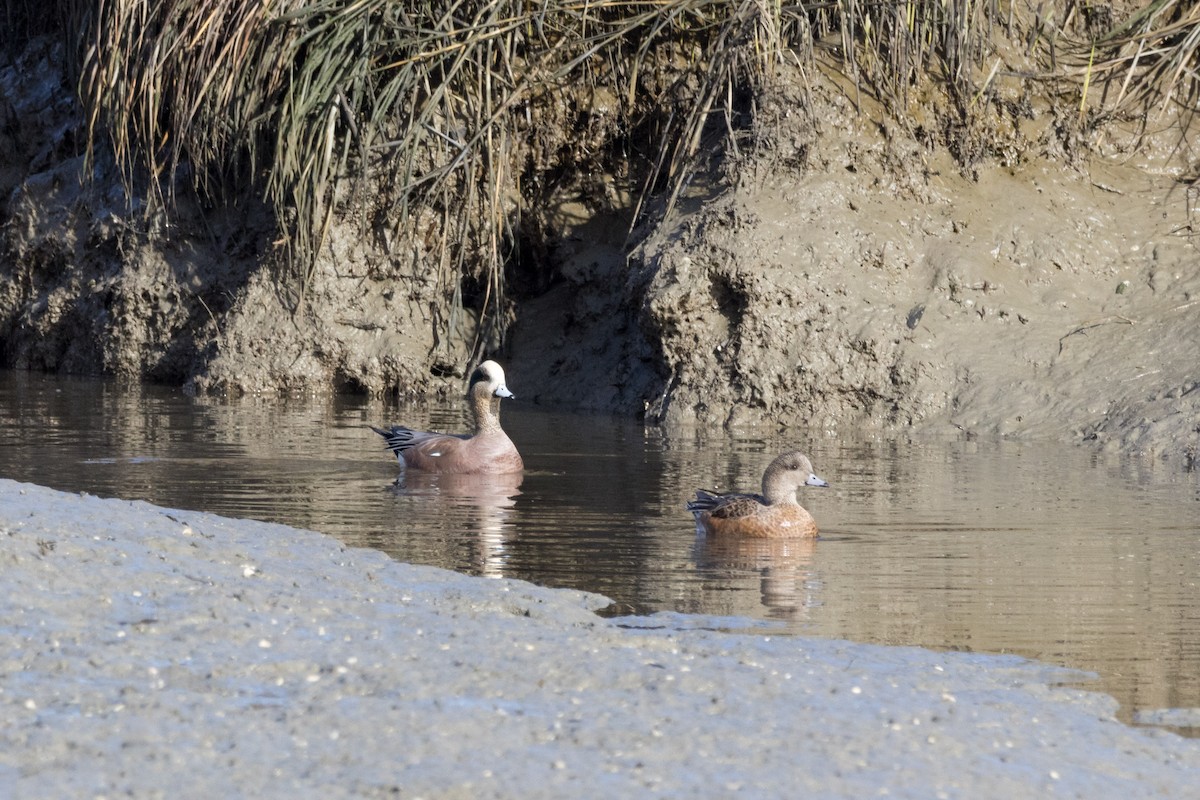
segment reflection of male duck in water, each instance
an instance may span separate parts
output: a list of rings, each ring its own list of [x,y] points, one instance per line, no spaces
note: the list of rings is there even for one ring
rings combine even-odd
[[[450,530],[463,524],[476,538],[477,553],[476,566],[483,575],[502,575],[505,559],[505,527],[523,478],[524,463],[514,444],[501,427],[499,413],[501,399],[515,397],[506,386],[504,370],[495,361],[481,362],[471,375],[466,395],[473,415],[474,429],[471,434],[448,434],[416,430],[403,426],[372,429],[385,438],[388,447],[396,456],[403,470],[396,482],[396,489],[404,493],[437,495],[448,500],[444,505],[445,522]],[[464,517],[459,509],[468,509]]]
[[[524,476],[521,472],[497,474],[447,474],[408,470],[399,477],[392,488],[395,493],[411,496],[433,496],[442,499],[437,505],[437,511],[446,532],[464,531],[460,541],[473,547],[472,566],[487,577],[503,577],[507,559],[508,528]]]

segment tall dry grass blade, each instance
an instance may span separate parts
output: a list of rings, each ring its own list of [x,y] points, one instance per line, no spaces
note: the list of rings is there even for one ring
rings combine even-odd
[[[1080,99],[1079,112],[1079,121],[1082,126],[1086,113],[1086,107],[1088,92],[1092,77],[1095,53],[1095,47],[1093,47],[1089,59],[1088,67],[1085,73]]]

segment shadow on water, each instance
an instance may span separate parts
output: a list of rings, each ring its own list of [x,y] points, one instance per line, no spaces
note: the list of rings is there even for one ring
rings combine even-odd
[[[527,461],[524,475],[491,477],[403,474],[367,424],[399,423],[450,431],[464,430],[467,410],[459,405],[435,408],[360,398],[191,399],[171,389],[0,372],[0,476],[63,489],[285,523],[330,533],[349,545],[377,548],[400,560],[601,593],[613,600],[608,616],[672,612],[766,621],[775,631],[886,644],[1021,655],[1097,674],[1086,686],[1117,697],[1122,719],[1162,724],[1192,735],[1200,729],[1200,477],[1152,461],[1108,456],[1073,447],[978,441],[836,438],[811,432],[747,429],[732,433],[697,431],[670,434],[611,417],[562,413],[506,402],[503,421]],[[800,492],[823,530],[817,542],[718,542],[698,538],[684,503],[696,488],[755,489],[772,454],[795,444],[807,450],[832,488]]]

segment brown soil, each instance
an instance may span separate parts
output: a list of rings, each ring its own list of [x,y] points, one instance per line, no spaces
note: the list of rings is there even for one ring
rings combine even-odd
[[[661,227],[640,251],[646,328],[658,345],[674,384],[649,408],[653,417],[670,421],[733,425],[766,419],[790,426],[835,428],[842,424],[955,428],[971,433],[1095,441],[1195,461],[1199,415],[1200,255],[1189,236],[1188,204],[1174,174],[1163,164],[1097,156],[1075,169],[1055,150],[1049,125],[1027,137],[1010,165],[980,166],[977,178],[965,179],[950,159],[850,112],[845,98],[830,90],[823,98],[821,135],[812,139],[802,174],[758,160],[743,167],[736,188]]]
[[[848,426],[904,427],[1077,441],[1161,455],[1192,467],[1200,444],[1200,260],[1189,232],[1189,206],[1166,158],[1135,157],[1112,132],[1087,160],[1066,157],[1054,115],[1028,111],[982,153],[969,175],[917,124],[905,130],[855,108],[847,91],[828,78],[815,87],[816,108],[800,110],[787,86],[763,103],[752,145],[726,163],[723,179],[690,196],[628,255],[621,203],[566,197],[550,220],[563,233],[554,253],[556,281],[545,291],[517,302],[515,325],[502,352],[515,393],[544,403],[641,415],[664,424],[732,425],[770,421],[799,432]],[[480,346],[470,300],[459,299],[451,265],[432,264],[421,241],[383,242],[351,221],[334,228],[303,306],[279,290],[269,267],[278,261],[272,225],[260,208],[205,210],[183,201],[169,219],[147,223],[129,209],[116,171],[102,160],[81,185],[80,114],[57,73],[57,54],[40,45],[0,73],[7,103],[0,132],[0,214],[6,222],[0,256],[0,345],[6,366],[185,383],[197,391],[341,390],[460,393],[462,372]]]

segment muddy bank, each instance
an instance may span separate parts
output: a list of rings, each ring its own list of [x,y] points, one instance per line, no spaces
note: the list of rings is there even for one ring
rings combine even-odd
[[[719,159],[670,217],[629,236],[630,194],[610,185],[603,194],[562,194],[543,222],[560,237],[537,258],[536,275],[513,274],[515,320],[504,340],[475,311],[483,290],[431,255],[438,236],[454,235],[429,218],[420,237],[394,240],[348,216],[332,228],[303,302],[279,286],[281,246],[262,207],[200,208],[180,189],[172,216],[143,219],[103,153],[82,183],[81,115],[61,72],[61,52],[43,42],[0,71],[9,123],[0,134],[0,213],[5,221],[0,266],[0,353],[9,367],[161,380],[205,392],[352,391],[457,395],[474,352],[504,359],[521,394],[545,404],[608,410],[669,424],[727,425],[771,421],[790,428],[909,427],[1043,438],[1153,453],[1192,468],[1200,445],[1200,393],[1194,355],[1200,346],[1200,271],[1189,211],[1166,140],[1141,151],[1112,129],[1090,151],[1066,134],[1052,109],[1030,106],[981,135],[969,170],[922,126],[881,122],[879,109],[860,109],[834,75],[781,75],[736,158]]]
[[[200,205],[182,175],[177,184],[163,187],[171,202],[128,195],[111,153],[101,149],[91,165],[84,157],[85,120],[64,71],[62,48],[43,38],[0,68],[6,124],[0,134],[0,354],[8,367],[88,375],[109,375],[189,386],[197,392],[384,391],[417,394],[445,391],[468,364],[473,347],[482,337],[453,265],[428,259],[431,243],[423,239],[392,241],[378,231],[366,231],[358,217],[333,226],[312,277],[312,290],[302,298],[288,288],[284,251],[274,221],[263,204],[247,199],[228,207]]]
[[[847,97],[823,93],[822,135],[806,140],[804,173],[774,168],[767,155],[743,165],[736,187],[661,227],[642,248],[637,287],[644,292],[643,320],[668,367],[671,383],[649,408],[662,421],[732,425],[769,418],[783,425],[835,429],[840,425],[907,426],[1080,442],[1151,452],[1192,465],[1200,442],[1200,378],[1194,356],[1200,345],[1200,254],[1189,235],[1189,209],[1171,169],[1162,162],[1119,163],[1096,156],[1076,168],[1052,157],[1053,133],[1044,119],[1009,166],[989,165],[970,180],[945,156],[921,150],[914,140],[850,113]],[[798,140],[808,124],[796,120],[790,131]]]
[[[1110,697],[1048,686],[1072,674],[1021,660],[710,630],[723,621],[672,615],[610,621],[593,615],[603,597],[394,563],[375,551],[348,550],[329,537],[279,526],[61,492],[0,480],[0,552],[8,585],[2,624],[11,646],[3,662],[0,781],[5,797],[172,795],[186,773],[189,795],[374,797],[394,794],[440,797],[674,795],[716,796],[739,790],[781,796],[807,790],[824,797],[899,796],[1186,797],[1200,777],[1200,743],[1115,722]]]

